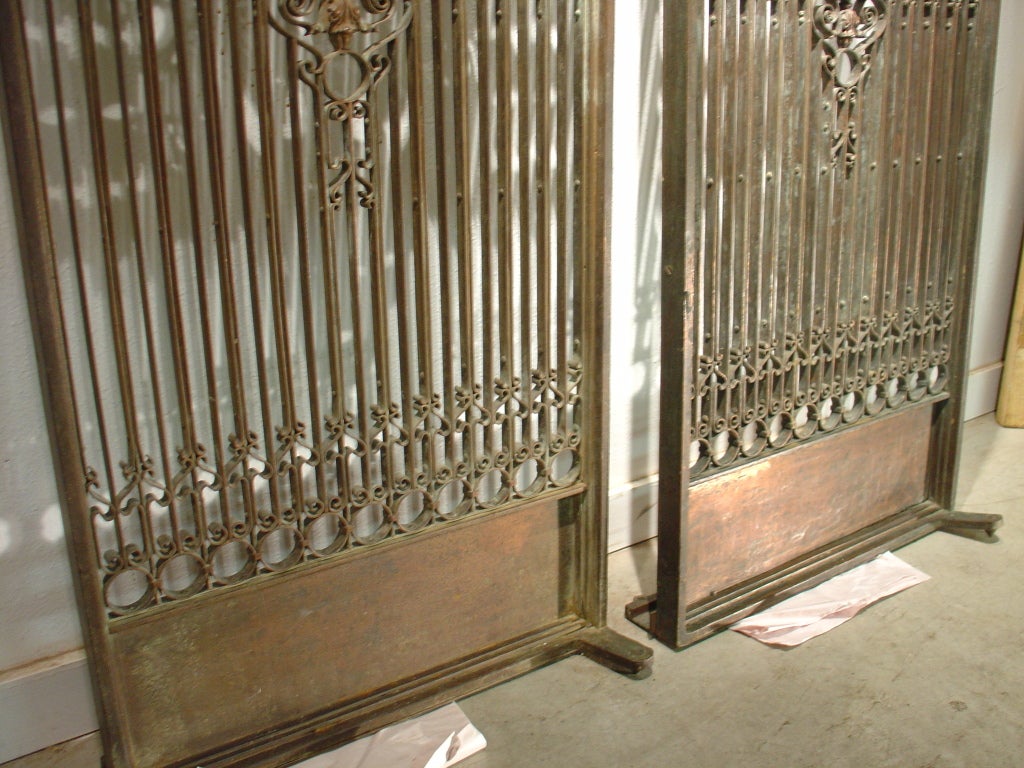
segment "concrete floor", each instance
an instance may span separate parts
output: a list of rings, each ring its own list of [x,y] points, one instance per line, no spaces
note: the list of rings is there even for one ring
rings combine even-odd
[[[791,651],[774,649],[727,631],[678,653],[656,644],[652,677],[642,682],[619,677],[581,658],[567,660],[461,702],[464,711],[489,740],[488,749],[462,763],[468,768],[587,766],[816,767],[911,768],[1024,766],[1024,430],[1001,429],[989,415],[967,425],[958,507],[965,511],[1002,513],[1006,519],[994,544],[946,534],[933,534],[900,550],[898,556],[932,576],[931,580],[873,606],[844,625]],[[622,618],[622,606],[637,593],[653,591],[655,548],[652,542],[613,554],[610,559],[609,624],[638,640],[643,635]]]
[[[958,507],[966,511],[1002,513],[1006,520],[995,543],[936,533],[898,551],[900,557],[929,574],[932,580],[875,605],[837,629],[788,652],[771,648],[731,632],[722,633],[677,654],[655,643],[654,674],[642,682],[621,677],[581,658],[568,659],[460,702],[467,715],[489,740],[488,749],[460,764],[468,768],[702,766],[912,768],[1024,766],[1024,440],[1024,430],[1000,429],[989,415],[967,425]],[[643,640],[643,633],[622,619],[622,606],[636,594],[653,591],[655,548],[652,541],[610,556],[609,624],[631,637]],[[94,768],[98,763],[98,739],[87,737],[63,746],[63,753],[38,753],[2,768]]]

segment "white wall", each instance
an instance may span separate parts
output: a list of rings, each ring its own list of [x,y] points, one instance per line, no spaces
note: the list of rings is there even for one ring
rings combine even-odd
[[[95,728],[80,655],[74,652],[81,644],[57,506],[13,221],[9,185],[0,181],[0,426],[0,642],[0,762]],[[612,501],[610,544],[618,548],[653,535],[657,472],[658,306],[660,155],[660,20],[657,0],[617,3],[615,138],[613,250],[611,475]],[[992,140],[982,236],[979,288],[971,358],[970,415],[994,409],[993,377],[997,384],[1024,212],[1024,78],[1024,49],[1012,37],[1024,24],[1024,3],[1004,0]],[[6,161],[0,157],[0,179],[7,180]]]
[[[61,657],[54,665],[48,659],[82,647],[55,485],[26,300],[8,177],[6,153],[0,155],[0,347],[0,605],[0,763],[51,742],[77,736],[94,723],[80,654]],[[64,707],[69,701],[78,703],[69,711]]]
[[[655,535],[654,505],[656,498],[658,399],[660,375],[660,315],[661,67],[660,0],[616,3],[615,99],[613,121],[614,154],[612,188],[612,268],[610,470],[611,503],[609,537],[610,548],[620,548]]]

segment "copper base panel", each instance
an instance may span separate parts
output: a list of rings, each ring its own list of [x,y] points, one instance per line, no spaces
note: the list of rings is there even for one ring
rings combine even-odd
[[[922,405],[742,466],[692,486],[689,491],[685,568],[686,632],[675,645],[683,648],[751,613],[891,549],[948,525],[949,513],[926,498],[928,456],[931,445],[933,406]],[[657,600],[651,596],[638,598],[626,608],[627,617],[650,631]]]
[[[278,766],[290,763],[576,652],[601,659],[595,648],[616,644],[580,619],[566,597],[573,594],[572,551],[576,544],[575,499],[548,499],[386,544],[291,574],[215,593],[143,617],[115,622],[110,635],[121,690],[128,704],[117,739],[123,746],[122,762],[136,766]],[[625,672],[640,673],[651,652],[632,643],[614,655]]]

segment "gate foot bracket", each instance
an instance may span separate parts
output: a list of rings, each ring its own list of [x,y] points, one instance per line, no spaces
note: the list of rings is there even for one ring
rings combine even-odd
[[[586,628],[577,635],[578,651],[588,658],[614,671],[640,679],[649,676],[651,668],[652,649],[608,628]]]
[[[636,597],[629,603],[625,606],[625,617],[634,624],[648,632],[653,634],[653,618],[657,605],[657,594],[650,595],[641,595]]]
[[[973,513],[954,511],[945,511],[937,519],[937,530],[961,534],[966,532],[983,531],[991,538],[995,536],[995,531],[1003,524],[1003,516],[996,514]]]

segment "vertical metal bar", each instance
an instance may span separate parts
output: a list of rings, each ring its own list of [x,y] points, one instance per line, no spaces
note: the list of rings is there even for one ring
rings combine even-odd
[[[580,605],[582,617],[599,627],[605,624],[607,591],[608,374],[608,348],[609,314],[607,304],[610,282],[610,188],[608,182],[611,177],[610,114],[612,102],[612,53],[614,41],[614,1],[586,2],[577,44],[587,53],[582,62],[581,85],[585,94],[584,109],[576,114],[576,123],[583,126],[581,154],[585,159],[581,166],[584,199],[582,228],[585,235],[574,245],[582,257],[584,269],[575,287],[578,295],[586,298],[581,330],[586,370],[581,398],[587,405],[581,428],[588,439],[580,475],[587,485],[584,515],[579,523]]]
[[[762,79],[767,68],[761,65],[760,72],[749,66],[752,61],[761,60],[759,22],[765,7],[760,2],[740,8],[741,35],[739,54],[745,74],[743,78],[745,91],[740,100],[745,107],[740,175],[737,179],[742,202],[741,207],[740,267],[738,273],[741,287],[740,298],[743,307],[736,322],[741,328],[735,355],[742,368],[737,370],[739,396],[732,419],[732,437],[737,455],[742,447],[743,429],[756,407],[757,385],[751,366],[756,357],[760,338],[759,318],[761,311],[761,283],[759,276],[761,261],[759,233],[757,227],[763,200],[763,173],[761,159],[765,150],[763,114],[759,96],[766,96]]]
[[[494,70],[493,19],[496,12],[492,0],[485,0],[477,5],[477,58],[479,90],[479,102],[480,207],[481,256],[482,356],[484,429],[482,439],[482,452],[489,454],[494,451],[497,435],[494,414],[494,383],[497,373],[495,366],[495,299],[494,276],[497,271],[495,256],[495,191],[493,185],[493,158],[495,153],[493,144],[494,108],[491,97],[491,84],[495,79]]]
[[[852,103],[847,106],[849,125],[845,127],[856,132],[852,165],[846,157],[838,157],[834,180],[838,186],[837,205],[834,216],[837,223],[834,234],[836,245],[831,267],[836,273],[836,289],[830,333],[832,358],[829,368],[829,399],[826,406],[828,412],[818,423],[825,430],[835,429],[851,414],[844,412],[847,394],[853,395],[855,388],[851,370],[855,372],[858,352],[855,340],[862,297],[864,258],[858,248],[859,235],[868,228],[850,212],[865,209],[862,193],[862,181],[867,171],[868,145],[875,141],[874,114],[865,111],[865,101],[871,106],[877,84],[871,73],[865,73],[856,83]],[[878,51],[872,51],[872,59]]]
[[[768,61],[770,65],[767,69],[777,84],[778,103],[771,99],[769,125],[776,138],[774,163],[768,171],[773,191],[771,210],[769,216],[769,274],[766,287],[769,293],[768,327],[767,336],[773,352],[765,386],[768,421],[767,437],[773,446],[785,442],[787,425],[782,422],[786,413],[784,385],[787,318],[789,310],[789,282],[792,253],[789,247],[789,215],[782,216],[792,210],[790,200],[792,179],[794,127],[788,124],[792,111],[787,107],[794,102],[792,89],[791,38],[793,13],[775,4],[771,10]]]
[[[366,336],[364,326],[363,294],[364,290],[363,261],[367,256],[360,224],[362,217],[362,206],[360,202],[360,183],[357,177],[356,166],[361,150],[356,141],[356,124],[364,119],[355,114],[352,104],[347,104],[345,119],[336,121],[322,109],[319,118],[320,130],[326,151],[323,159],[332,163],[338,150],[332,137],[335,128],[340,127],[341,137],[338,141],[344,162],[351,162],[351,167],[342,170],[344,177],[340,200],[332,197],[332,206],[336,210],[327,210],[326,215],[342,220],[334,225],[342,231],[342,236],[334,241],[333,258],[342,259],[348,266],[348,298],[346,305],[351,325],[352,349],[351,362],[354,372],[356,424],[362,439],[368,440],[377,433],[371,426],[371,413],[373,406],[368,386],[371,374],[376,374],[376,347],[371,357],[365,350]],[[370,488],[377,484],[374,469],[374,456],[368,444],[359,453],[362,487]],[[420,199],[420,208],[425,205],[425,190]],[[330,188],[332,195],[337,191],[332,183]],[[371,289],[371,307],[375,300]]]
[[[518,309],[520,324],[519,336],[522,397],[528,403],[532,397],[532,371],[534,367],[533,348],[535,337],[532,326],[536,320],[536,312],[533,306],[532,295],[535,285],[532,262],[535,245],[534,237],[541,234],[533,229],[531,211],[535,196],[532,192],[534,179],[532,151],[536,137],[535,125],[531,123],[531,104],[535,106],[539,98],[539,91],[531,101],[530,61],[531,41],[530,29],[536,29],[536,10],[531,14],[531,0],[518,0],[517,36],[515,45],[518,134],[518,149],[516,154],[519,188],[518,212],[515,227],[519,232],[519,263],[518,268],[520,292]],[[519,414],[519,431],[517,453],[531,449],[534,439],[530,408],[523,408]]]
[[[214,209],[214,230],[218,263],[218,272],[225,337],[233,341],[239,339],[239,325],[235,295],[235,274],[229,228],[226,182],[221,160],[223,156],[222,134],[219,113],[221,103],[216,52],[215,10],[210,6],[210,0],[197,0],[203,95],[208,153],[208,170]],[[246,440],[250,432],[244,387],[241,354],[238,344],[229,342],[226,346],[235,440]],[[250,535],[255,531],[256,507],[250,483],[243,480],[241,490],[246,530]]]
[[[316,323],[313,314],[313,269],[311,263],[310,235],[307,229],[309,214],[306,201],[307,183],[304,170],[305,148],[301,118],[301,96],[299,90],[298,63],[299,47],[294,40],[288,39],[286,46],[290,143],[297,253],[301,302],[303,339],[310,419],[310,438],[317,454],[314,467],[317,497],[324,502],[328,501],[327,470],[323,456],[325,445],[323,435],[324,418],[321,407]],[[340,351],[333,343],[337,335],[328,309],[327,327],[328,347],[328,363],[334,395],[332,399],[332,412],[337,415],[338,357]],[[336,478],[341,487],[341,498],[347,498],[343,472],[339,468]]]
[[[413,236],[416,319],[418,330],[419,379],[420,393],[429,399],[435,392],[433,361],[432,305],[430,295],[430,269],[427,194],[423,82],[422,25],[414,22],[409,33],[409,75],[410,147],[412,158]],[[436,475],[437,467],[436,447],[432,435],[423,442],[426,463],[431,479]]]
[[[535,87],[537,111],[536,145],[538,154],[537,213],[537,368],[546,383],[551,371],[551,227],[552,177],[551,150],[553,143],[551,124],[551,71],[552,19],[557,12],[557,0],[537,0],[536,71]],[[553,426],[547,407],[542,407],[538,421],[539,439],[548,447],[551,443]]]
[[[723,283],[718,287],[724,297],[725,308],[721,336],[725,370],[729,371],[731,380],[732,364],[742,328],[737,315],[746,309],[742,284],[737,278],[738,262],[742,257],[742,222],[743,210],[740,200],[742,166],[745,150],[741,133],[743,110],[732,107],[742,101],[746,78],[740,76],[741,52],[740,0],[727,0],[724,4],[728,10],[720,15],[722,31],[724,77],[720,85],[723,108],[723,143],[725,147],[722,177],[722,214],[724,219],[723,270]],[[721,429],[716,431],[724,452],[719,460],[723,463],[729,462],[733,446],[730,432],[733,422],[736,389],[731,386],[724,390],[724,409],[719,415]]]
[[[200,208],[199,174],[190,89],[189,58],[186,46],[186,32],[182,3],[173,3],[171,7],[178,68],[178,76],[186,170],[188,181],[188,199],[197,290],[199,298],[200,326],[204,340],[213,338],[205,249],[205,245]],[[217,365],[213,344],[202,344],[207,386],[207,396],[215,465],[219,478],[220,522],[228,528],[231,518],[231,499],[224,472],[225,463],[224,446],[217,382]]]
[[[963,172],[965,165],[963,121],[955,116],[964,116],[974,94],[969,92],[972,84],[972,72],[969,66],[968,49],[967,9],[962,5],[949,5],[954,27],[954,43],[953,61],[954,77],[951,89],[953,93],[953,106],[950,110],[951,116],[948,139],[945,186],[949,190],[948,201],[941,211],[942,225],[936,235],[941,252],[936,278],[940,281],[939,298],[943,303],[944,326],[936,345],[949,351],[948,332],[950,320],[946,313],[959,311],[954,298],[958,290],[954,266],[960,254],[959,249],[962,239],[964,216],[949,215],[949,211],[964,211],[964,193]]]
[[[816,95],[815,84],[820,82],[820,63],[814,46],[812,26],[804,14],[798,14],[793,38],[795,65],[793,90],[798,96],[796,102],[800,118],[798,125],[804,127],[804,134],[798,143],[797,164],[793,172],[796,189],[793,202],[792,246],[795,262],[792,267],[794,277],[789,284],[790,307],[787,317],[793,361],[787,384],[787,398],[792,401],[791,428],[800,436],[797,414],[807,403],[813,362],[798,352],[801,339],[806,349],[811,348],[814,321],[812,292],[813,246],[815,239],[811,231],[814,225],[815,188],[819,174],[816,147],[819,121],[822,103]]]
[[[895,338],[899,331],[903,318],[900,310],[902,294],[900,265],[903,261],[901,239],[905,197],[903,191],[907,137],[906,116],[908,112],[907,94],[911,92],[911,73],[913,68],[909,65],[913,35],[909,25],[910,8],[905,6],[893,12],[900,20],[892,19],[888,41],[893,42],[895,60],[891,68],[894,78],[892,114],[893,133],[890,145],[892,161],[887,163],[888,193],[885,214],[888,218],[884,237],[882,330],[883,344],[880,368],[884,375],[886,405],[897,406],[903,393],[898,391],[899,364],[899,349]]]
[[[723,304],[728,305],[728,300],[721,299],[725,283],[723,258],[730,244],[725,236],[727,221],[727,191],[731,180],[724,148],[728,145],[726,120],[728,93],[723,84],[728,43],[726,12],[708,13],[708,38],[711,42],[712,52],[709,57],[709,90],[713,97],[712,111],[715,116],[714,129],[713,161],[714,174],[707,177],[713,180],[715,191],[712,206],[715,237],[711,244],[711,264],[705,280],[708,304],[711,308],[711,329],[710,350],[718,369],[715,375],[720,376],[725,367],[720,365],[727,352],[730,336],[723,329],[729,324],[728,316],[723,314]],[[717,387],[710,412],[712,440],[722,431],[726,423],[727,402]],[[713,455],[717,447],[713,445]]]
[[[696,260],[691,297],[693,317],[693,343],[687,353],[691,359],[692,371],[699,377],[689,395],[691,403],[689,431],[683,439],[688,451],[682,455],[689,469],[693,438],[697,438],[698,456],[694,458],[698,470],[709,461],[710,452],[707,440],[710,430],[710,413],[705,410],[708,382],[711,376],[710,365],[715,353],[713,329],[710,313],[716,306],[708,292],[708,253],[713,249],[717,234],[716,219],[712,212],[715,198],[713,173],[719,168],[712,164],[715,154],[711,148],[717,140],[716,113],[710,102],[709,74],[711,67],[706,65],[699,70],[697,105],[700,118],[699,129],[695,136],[696,170],[699,174],[699,189],[703,190],[701,199],[693,201],[697,210],[694,255]],[[664,113],[662,119],[662,151],[663,176],[681,171],[668,166],[665,145],[668,127]],[[703,48],[699,59],[707,64],[710,58],[708,48],[709,33],[705,30],[699,38]],[[662,7],[662,44],[664,53],[669,38],[665,11]],[[670,72],[667,61],[662,61],[662,90]],[[706,13],[699,19],[702,26],[708,23]],[[668,243],[662,235],[662,253]],[[668,199],[663,187],[662,200]]]
[[[136,180],[137,168],[131,133],[122,36],[119,4],[117,0],[110,0],[110,6],[117,86],[125,159],[131,226],[136,268],[138,276],[139,304],[142,314],[147,363],[150,377],[156,430],[163,478],[172,477],[161,386],[160,363],[156,344],[153,311],[149,297],[149,280],[146,262],[146,247],[143,238],[138,190]],[[156,538],[151,503],[143,503],[138,512],[147,538],[147,552],[156,557]],[[176,549],[180,546],[180,523],[174,493],[166,493],[173,541]]]
[[[391,416],[391,356],[389,336],[389,311],[387,291],[387,271],[382,212],[376,189],[375,169],[381,156],[382,138],[381,118],[385,115],[383,98],[381,94],[382,77],[387,77],[387,72],[371,80],[370,93],[366,95],[367,105],[366,113],[357,123],[363,126],[364,155],[368,161],[363,171],[368,176],[368,182],[362,182],[353,172],[353,181],[362,186],[368,183],[371,191],[360,189],[350,202],[350,209],[354,227],[363,209],[367,211],[369,232],[368,237],[374,372],[376,387],[376,404],[381,422],[378,455],[381,467],[383,488],[389,489],[390,512],[394,513],[400,500],[395,496],[394,440],[390,422]],[[352,261],[357,263],[361,256],[361,249],[349,254]],[[354,283],[354,290],[359,291],[358,283]],[[356,206],[357,195],[361,198]]]
[[[889,405],[896,408],[906,400],[905,357],[906,339],[910,324],[906,311],[908,300],[913,297],[908,282],[912,274],[912,258],[909,227],[912,222],[914,158],[916,150],[915,122],[910,124],[900,137],[898,158],[894,161],[899,169],[897,206],[900,213],[896,221],[894,240],[892,295],[895,331],[892,335],[890,374],[897,382],[889,400]],[[904,50],[908,64],[906,68],[904,114],[916,114],[916,89],[912,87],[913,77],[910,73],[914,70],[921,57],[918,6],[912,5],[904,8]]]
[[[671,3],[664,6],[664,36],[681,55],[666,58],[664,88],[664,159],[662,289],[663,324],[661,345],[662,373],[660,401],[662,429],[659,451],[660,464],[658,533],[660,545],[657,568],[658,600],[653,622],[657,637],[675,646],[682,646],[686,635],[685,567],[687,551],[687,498],[689,478],[690,384],[692,377],[693,322],[691,297],[695,286],[701,184],[698,122],[692,119],[701,104],[699,88],[705,61],[704,20],[709,14],[708,0],[701,3]]]
[[[583,17],[585,0],[577,0],[572,27],[572,144],[571,160],[567,159],[571,171],[572,185],[569,198],[570,207],[564,214],[571,218],[571,258],[568,264],[566,289],[568,301],[566,318],[570,361],[570,369],[581,359],[581,323],[583,315],[583,295],[579,283],[583,268],[582,260],[583,254],[582,245],[585,234],[583,230],[583,167],[586,161],[584,143],[584,114],[588,95],[586,91],[586,53],[586,24]],[[566,435],[574,431],[576,419],[572,406],[566,408]],[[578,371],[569,370],[569,390],[573,390]],[[573,400],[571,393],[568,402]]]
[[[252,9],[253,43],[253,60],[260,145],[260,175],[266,225],[267,275],[270,285],[271,309],[278,384],[280,395],[278,404],[284,432],[294,434],[297,430],[296,402],[293,387],[292,355],[286,292],[285,264],[282,254],[279,189],[276,154],[277,150],[273,98],[270,76],[271,68],[267,30],[268,9],[265,0],[255,0]],[[288,472],[292,507],[301,528],[305,503],[297,442],[294,438],[283,438],[288,441]],[[267,447],[268,459],[276,466],[280,465],[270,443]]]
[[[98,204],[97,209],[104,260],[107,295],[111,317],[111,326],[123,420],[127,445],[126,466],[132,468],[137,476],[141,476],[143,460],[138,428],[136,405],[127,340],[122,285],[114,226],[110,213],[111,207],[110,175],[107,163],[104,121],[97,77],[98,69],[91,6],[86,0],[80,0],[78,5],[79,17],[79,30],[85,76],[86,103],[89,125],[90,143]],[[144,540],[143,545],[146,557],[154,551],[152,532],[148,515],[139,498],[138,518]],[[121,499],[116,488],[111,488],[111,499],[115,501],[115,513],[120,514]],[[120,555],[127,563],[127,551]]]
[[[452,0],[453,23],[454,133],[456,152],[456,186],[458,258],[458,293],[462,383],[470,395],[477,382],[474,310],[474,251],[472,231],[472,199],[474,194],[470,115],[472,107],[467,59],[470,51],[469,38],[470,34],[468,4],[461,0]],[[472,400],[467,407],[463,449],[469,468],[475,467],[479,459],[476,426],[472,417],[474,406]]]
[[[800,439],[816,431],[816,420],[810,408],[815,396],[815,384],[818,325],[819,320],[815,314],[815,270],[819,237],[817,217],[820,181],[822,174],[822,140],[811,140],[810,135],[816,135],[820,117],[826,146],[830,129],[826,109],[831,109],[830,101],[819,102],[820,91],[816,86],[821,80],[821,64],[812,25],[807,18],[801,17],[797,46],[802,54],[799,67],[800,93],[804,95],[805,124],[809,134],[803,143],[805,163],[800,168],[803,180],[799,246],[799,297],[796,302],[798,317],[797,332],[805,345],[806,353],[800,353],[794,385],[794,432]],[[802,426],[796,425],[803,417],[808,421]]]
[[[348,213],[348,229],[352,237],[348,257],[351,265],[368,255],[370,263],[371,322],[373,339],[373,368],[376,385],[377,409],[381,423],[380,446],[381,483],[391,492],[395,486],[397,471],[395,467],[395,440],[391,422],[391,356],[388,328],[387,270],[381,205],[375,194],[374,171],[381,152],[381,120],[384,116],[378,90],[382,82],[375,77],[366,96],[367,110],[365,115],[352,114],[347,127],[350,157],[357,159],[360,143],[363,160],[355,160],[349,186]],[[356,237],[360,219],[368,217],[367,246],[362,246],[361,239]],[[363,290],[353,271],[349,290],[353,296]],[[388,499],[389,511],[393,513],[398,500],[389,492]],[[367,174],[366,180],[359,178],[356,168]],[[422,196],[417,203],[422,207],[427,203]],[[360,125],[362,134],[357,136],[355,127]]]
[[[821,410],[831,392],[832,368],[835,360],[831,353],[835,346],[839,293],[843,276],[840,269],[833,273],[839,263],[836,222],[841,220],[842,212],[844,181],[846,170],[844,153],[835,154],[827,142],[816,142],[817,146],[829,151],[821,151],[817,175],[816,234],[814,245],[814,274],[812,299],[808,308],[813,312],[813,327],[821,335],[812,402],[815,410],[809,416],[820,427],[823,422]],[[843,121],[849,119],[849,104],[835,103],[830,121],[836,132],[844,130]],[[838,102],[830,80],[827,86],[829,97],[826,102]],[[828,137],[834,139],[835,133]]]
[[[458,292],[453,280],[451,230],[449,216],[449,202],[451,198],[451,185],[448,177],[449,155],[447,137],[447,106],[444,59],[445,40],[442,35],[442,24],[450,28],[450,14],[445,20],[439,0],[432,0],[431,38],[434,78],[432,82],[434,118],[434,150],[436,161],[437,208],[436,217],[442,299],[440,303],[442,338],[442,375],[444,383],[444,409],[447,414],[455,413],[455,389],[458,384],[454,373],[457,347],[453,333],[454,312],[453,307],[457,300]],[[450,467],[457,461],[454,430],[449,430],[445,438],[446,458]]]
[[[171,339],[171,349],[183,443],[186,451],[194,452],[196,444],[195,421],[192,404],[193,394],[189,374],[178,266],[173,239],[174,232],[169,195],[167,171],[168,166],[164,142],[165,130],[159,79],[156,64],[151,53],[156,51],[151,0],[140,0],[138,8],[143,56],[143,76],[150,150],[150,161],[153,165],[154,189],[163,273],[164,296]],[[172,535],[178,553],[182,551],[181,529],[175,503],[177,489],[170,486],[174,474],[170,466],[170,456],[165,454],[165,479],[169,486],[170,510],[173,528]],[[193,531],[202,534],[206,529],[206,517],[200,492],[191,495],[193,502]],[[190,472],[193,488],[197,481],[197,473],[194,467]],[[117,4],[115,0],[111,6],[116,20],[118,13]],[[158,425],[164,420],[159,409]],[[127,130],[128,121],[126,114],[123,120]],[[126,134],[126,147],[131,145]]]
[[[774,226],[771,216],[777,191],[774,181],[774,167],[782,134],[775,131],[774,120],[782,95],[775,90],[782,85],[773,81],[773,52],[777,30],[776,8],[770,4],[758,7],[755,19],[759,20],[758,50],[754,53],[762,59],[761,82],[757,90],[761,97],[758,114],[756,141],[761,150],[751,171],[752,188],[759,190],[756,223],[756,246],[754,250],[756,282],[756,307],[753,317],[754,339],[751,348],[752,369],[748,375],[752,380],[752,399],[745,420],[746,433],[741,446],[748,457],[760,452],[767,430],[762,427],[769,412],[771,400],[764,360],[772,346],[771,336],[776,298],[772,290],[776,254],[772,246]]]
[[[891,166],[889,160],[894,141],[893,134],[901,122],[896,112],[894,83],[899,70],[899,50],[896,17],[897,11],[892,8],[888,19],[886,37],[880,41],[874,59],[878,74],[876,111],[870,156],[867,209],[876,212],[869,226],[863,229],[858,254],[864,263],[862,294],[868,300],[861,305],[861,331],[864,335],[858,368],[864,371],[864,409],[870,416],[878,413],[885,407],[883,369],[878,340],[884,335],[885,285],[888,273],[884,240],[892,213],[889,197]]]
[[[919,95],[923,102],[918,106],[919,122],[921,126],[914,161],[918,186],[915,192],[912,214],[914,220],[911,247],[912,278],[908,285],[910,305],[914,318],[910,331],[910,345],[906,356],[910,369],[907,375],[908,397],[914,401],[926,392],[917,382],[918,374],[923,368],[922,362],[923,342],[922,336],[927,290],[926,214],[931,205],[926,205],[926,199],[934,205],[930,156],[930,149],[934,133],[933,96],[936,90],[936,69],[935,10],[934,3],[927,3],[923,6],[922,43],[925,47],[927,83]]]
[[[333,212],[329,210],[330,194],[325,163],[332,162],[326,128],[322,124],[324,117],[319,90],[313,87],[310,102],[310,118],[315,128],[316,162],[317,219],[320,231],[320,256],[327,337],[331,394],[328,443],[322,449],[325,454],[329,446],[335,450],[335,470],[340,498],[346,503],[351,499],[352,482],[348,446],[344,437],[348,418],[347,405],[348,392],[344,365],[343,331],[337,239]],[[298,147],[294,142],[294,137],[302,135],[302,124],[297,113],[299,100],[293,99],[293,154],[297,167],[304,161],[296,154]],[[294,82],[299,81],[298,66],[299,46],[289,42],[289,73]],[[306,194],[306,187],[296,187],[297,204],[299,197]],[[300,218],[297,226],[303,226],[304,219]],[[366,476],[365,463],[362,476]]]
[[[942,263],[941,242],[935,236],[945,228],[945,215],[947,183],[949,128],[950,116],[956,91],[957,81],[955,49],[950,46],[955,43],[955,31],[949,15],[947,3],[943,0],[933,14],[933,44],[936,69],[932,85],[934,91],[929,121],[934,125],[925,157],[925,162],[931,182],[928,186],[933,203],[924,214],[922,248],[924,252],[923,299],[919,305],[923,314],[920,369],[922,379],[919,383],[924,392],[933,388],[929,380],[932,366],[938,356],[935,347],[938,319],[942,312],[942,295],[945,289],[944,278],[938,274],[938,266]]]
[[[78,298],[81,308],[93,404],[96,415],[96,426],[108,491],[112,499],[116,489],[114,474],[115,461],[111,451],[107,423],[101,390],[95,340],[95,324],[92,319],[91,303],[83,259],[84,255],[80,235],[70,153],[68,141],[67,111],[61,74],[53,6],[52,0],[47,0],[46,10],[53,82],[57,112],[58,129],[61,142],[61,165],[66,184],[64,192],[67,199],[71,248],[74,259]],[[124,553],[125,542],[120,515],[110,510],[110,520],[113,524],[119,553]],[[80,422],[74,398],[70,406],[76,411],[75,422]]]
[[[499,351],[499,375],[506,385],[511,386],[515,364],[514,347],[513,268],[514,259],[512,182],[515,151],[512,134],[513,106],[512,55],[515,46],[513,0],[498,0],[497,16],[497,125],[498,241]],[[502,445],[501,451],[507,458],[514,454],[514,421],[516,414],[512,398],[506,398],[500,410]]]
[[[555,299],[557,388],[564,395],[568,390],[569,331],[568,326],[569,301],[568,292],[572,235],[572,198],[574,186],[573,168],[573,74],[575,67],[573,26],[575,18],[575,1],[567,1],[559,5],[558,24],[558,48],[556,56],[557,81],[557,104],[556,113],[558,156],[556,204],[556,290]],[[568,432],[567,408],[562,408],[559,414],[559,429],[563,434]]]
[[[394,267],[397,302],[399,357],[399,375],[401,394],[403,422],[408,425],[415,424],[414,405],[414,396],[419,393],[416,351],[412,342],[416,332],[410,321],[410,289],[407,266],[407,246],[404,202],[407,198],[403,181],[402,164],[402,123],[403,119],[401,86],[402,80],[401,75],[408,69],[408,57],[403,47],[396,46],[396,54],[393,66],[395,74],[388,84],[389,140],[391,171],[390,175],[393,213],[392,234],[395,257]],[[405,449],[405,464],[407,473],[411,478],[419,475],[419,456],[414,439],[410,438]]]

